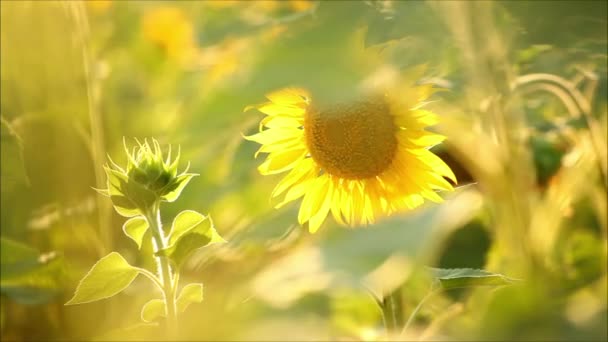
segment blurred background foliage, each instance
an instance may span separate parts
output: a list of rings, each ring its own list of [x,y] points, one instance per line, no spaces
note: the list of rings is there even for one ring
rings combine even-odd
[[[99,339],[157,338],[161,326],[139,324],[139,306],[155,296],[153,287],[141,281],[113,299],[79,306],[64,306],[82,275],[99,257],[118,249],[131,263],[153,268],[152,261],[139,256],[134,244],[119,231],[124,219],[113,212],[108,199],[98,196],[90,187],[103,187],[106,152],[123,165],[122,137],[155,137],[164,144],[180,144],[183,157],[199,175],[184,192],[179,202],[165,205],[163,221],[169,222],[183,208],[209,213],[228,244],[200,250],[183,277],[205,284],[205,302],[192,306],[181,318],[181,337],[193,340],[368,340],[398,339],[607,340],[607,297],[606,137],[607,113],[607,6],[605,1],[307,1],[96,1],[1,1],[1,232],[2,238],[0,327],[2,340]],[[303,86],[326,100],[342,99],[375,71],[387,66],[405,72],[418,64],[427,64],[426,80],[449,90],[435,95],[429,106],[444,119],[438,130],[449,136],[446,144],[434,148],[456,171],[463,186],[442,205],[432,205],[380,222],[374,227],[346,230],[329,219],[313,237],[296,224],[297,204],[275,211],[267,198],[279,177],[259,177],[253,153],[257,147],[241,138],[256,129],[260,116],[242,108],[264,101],[264,93],[289,85]],[[389,292],[400,291],[403,314],[408,317],[428,292],[435,276],[426,266],[445,268],[483,268],[519,280],[514,286],[446,289],[427,298],[403,336],[385,334],[382,311],[376,302]]]

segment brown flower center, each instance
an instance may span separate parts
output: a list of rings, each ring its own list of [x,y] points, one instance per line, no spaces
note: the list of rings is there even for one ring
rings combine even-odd
[[[397,141],[395,133],[397,128],[390,113],[390,109],[384,98],[373,98],[352,103],[335,105],[326,109],[320,110],[313,108],[306,113],[304,127],[307,145],[312,157],[326,173],[347,179],[362,179],[377,176],[389,167],[397,149]]]

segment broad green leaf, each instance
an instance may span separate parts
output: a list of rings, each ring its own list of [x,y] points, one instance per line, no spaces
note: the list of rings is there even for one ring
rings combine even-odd
[[[471,220],[478,213],[482,203],[482,196],[473,188],[464,186],[453,193],[441,205],[429,205],[417,210],[384,219],[367,229],[341,230],[333,231],[331,237],[319,243],[310,243],[301,245],[286,255],[274,261],[257,275],[250,286],[255,296],[277,307],[285,307],[309,293],[347,287],[358,288],[364,287],[379,298],[400,286],[410,275],[416,264],[429,262],[444,240],[452,231],[459,228]]]
[[[192,303],[201,303],[203,299],[203,284],[199,283],[192,283],[185,286],[182,290],[180,294],[177,299],[177,310],[180,312],[184,312],[188,306]]]
[[[179,214],[175,219],[168,247],[157,252],[157,255],[161,255],[169,257],[179,269],[188,256],[197,249],[213,243],[222,242],[226,242],[217,232],[210,217],[205,217],[201,214],[192,211],[188,210]]]
[[[34,249],[17,242],[3,238],[1,238],[0,259],[0,293],[20,303],[27,304],[40,304],[45,303],[60,293],[63,286],[64,273],[64,263],[63,258],[52,252],[51,253],[41,254]]]
[[[113,252],[99,260],[81,280],[72,299],[65,304],[68,305],[86,303],[114,296],[129,286],[138,274],[138,270],[130,265],[118,252]]]
[[[172,245],[181,238],[181,236],[197,226],[208,218],[204,215],[192,210],[184,210],[177,215],[173,221],[170,232],[169,237],[169,245]]]
[[[1,132],[0,137],[0,178],[2,185],[2,192],[9,190],[17,184],[28,184],[28,180],[23,157],[23,148],[21,139],[17,134],[9,122],[2,117],[0,117],[0,128]]]
[[[30,247],[18,242],[4,238],[0,238],[0,265],[3,277],[12,272],[13,271],[18,271],[21,269],[35,265],[38,263],[38,251]]]
[[[203,299],[203,284],[197,283],[193,283],[185,286],[178,297],[176,303],[178,312],[184,312],[191,303],[200,303]],[[166,317],[164,300],[158,299],[152,299],[143,306],[141,313],[141,319],[145,322],[152,322],[161,317]]]
[[[458,288],[463,288],[479,286],[501,286],[510,285],[517,281],[517,280],[505,276],[501,274],[493,273],[484,270],[467,268],[444,269],[438,268],[431,268],[431,272],[436,281],[440,284],[441,288],[446,290]]]
[[[142,241],[145,233],[149,226],[147,220],[142,216],[138,216],[128,219],[123,225],[123,232],[129,237],[137,244],[138,248],[141,248]]]
[[[185,187],[196,174],[185,174],[178,176],[173,185],[172,184],[173,189],[162,197],[163,200],[167,202],[174,202],[178,198]]]
[[[161,317],[165,317],[165,305],[163,300],[159,299],[153,299],[145,303],[141,311],[141,317],[142,321],[147,322],[152,322],[156,320]]]

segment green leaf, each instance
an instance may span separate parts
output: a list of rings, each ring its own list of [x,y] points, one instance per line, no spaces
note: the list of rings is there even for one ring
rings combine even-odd
[[[463,268],[447,269],[435,268],[431,268],[432,275],[442,288],[446,290],[458,288],[463,288],[479,286],[502,286],[514,284],[518,280],[507,277],[501,274],[494,273],[479,269]]]
[[[159,299],[153,299],[145,303],[141,311],[141,317],[142,321],[147,322],[152,322],[156,320],[161,317],[165,317],[165,305],[163,300]]]
[[[4,238],[0,238],[0,265],[3,277],[12,271],[15,271],[32,266],[38,263],[37,259],[39,254],[35,249],[18,242]]]
[[[22,304],[41,304],[47,302],[61,293],[65,271],[63,258],[53,252],[44,254],[41,254],[36,250],[23,244],[3,238],[0,238],[0,293]]]
[[[190,210],[180,212],[174,221],[168,247],[157,252],[156,255],[168,256],[175,264],[179,268],[188,256],[197,249],[211,244],[225,241],[217,232],[214,227],[211,218]]]
[[[145,233],[149,226],[147,220],[142,216],[138,216],[128,219],[123,225],[123,232],[129,237],[137,244],[138,248],[141,248],[142,241]]]
[[[99,260],[81,280],[76,290],[74,297],[65,304],[68,305],[86,303],[112,297],[128,287],[138,274],[138,270],[132,266],[117,252],[113,252]]]
[[[180,294],[177,299],[177,310],[180,312],[184,312],[191,303],[201,303],[203,300],[203,284],[199,283],[192,283],[185,286],[182,290]]]
[[[251,284],[251,290],[255,296],[274,306],[286,307],[309,293],[347,287],[359,288],[363,285],[378,298],[393,291],[407,280],[416,265],[429,262],[447,237],[456,229],[461,227],[477,215],[482,203],[482,196],[472,187],[466,185],[448,196],[445,202],[439,205],[428,205],[419,209],[383,219],[368,229],[357,229],[351,230],[337,229],[331,233],[331,237],[315,244],[311,243],[302,245],[274,261],[256,275]]]
[[[141,214],[140,210],[139,210],[135,204],[126,197],[117,195],[111,195],[111,199],[114,205],[114,207],[118,214],[124,217],[133,217]]]
[[[185,174],[178,176],[171,186],[172,189],[169,192],[162,196],[162,199],[167,202],[174,202],[178,198],[185,187],[194,176],[197,176],[197,174],[192,174],[188,173],[190,174]]]
[[[23,148],[21,139],[17,134],[10,123],[2,117],[0,117],[0,171],[0,178],[2,186],[2,192],[8,191],[18,184],[28,184],[28,180],[23,157]]]
[[[176,303],[178,312],[184,312],[191,303],[200,303],[203,299],[203,284],[199,283],[193,283],[185,286],[178,297]],[[143,306],[141,313],[141,319],[145,322],[152,322],[162,317],[166,317],[165,310],[165,304],[163,300],[159,299],[152,299]]]
[[[181,212],[174,218],[169,235],[169,245],[173,245],[177,241],[186,233],[200,224],[208,218],[204,215],[192,210],[185,210]]]

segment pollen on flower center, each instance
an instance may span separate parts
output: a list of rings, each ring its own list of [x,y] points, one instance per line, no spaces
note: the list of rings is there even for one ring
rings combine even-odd
[[[305,118],[304,128],[307,146],[313,159],[318,163],[325,172],[342,178],[353,179],[363,179],[379,175],[390,166],[397,149],[397,139],[395,133],[398,128],[395,124],[388,105],[383,98],[373,98],[347,104],[336,105],[323,110],[313,109],[308,111]]]

